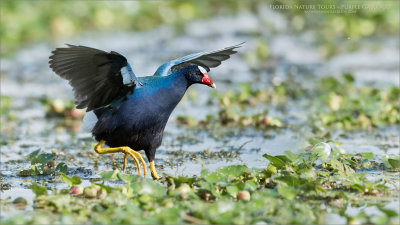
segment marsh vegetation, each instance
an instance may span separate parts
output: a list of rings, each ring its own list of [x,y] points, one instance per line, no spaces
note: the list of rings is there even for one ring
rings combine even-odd
[[[336,14],[332,13],[308,14],[294,6],[318,3],[277,1],[180,2],[126,2],[118,4],[106,2],[40,2],[8,1],[1,3],[2,43],[1,58],[1,224],[95,223],[112,224],[210,223],[215,224],[344,224],[396,224],[399,220],[399,180],[400,161],[399,154],[400,90],[398,86],[398,2],[387,2],[382,9],[373,2],[356,3],[363,7],[354,13]],[[89,134],[80,130],[83,111],[74,108],[72,92],[66,83],[55,76],[48,67],[48,57],[52,49],[66,42],[117,51],[126,55],[137,75],[150,75],[163,62],[195,51],[216,49],[246,41],[237,55],[209,73],[219,88],[215,91],[199,85],[188,92],[169,120],[163,142],[155,158],[162,180],[156,181],[138,176],[135,164],[129,163],[126,173],[121,173],[123,156],[99,156],[93,150],[95,143]],[[325,2],[326,6],[343,7],[344,3]],[[271,8],[271,4],[287,7],[285,11]]]

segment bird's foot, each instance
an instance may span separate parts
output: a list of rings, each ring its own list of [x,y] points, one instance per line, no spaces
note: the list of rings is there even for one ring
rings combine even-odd
[[[162,178],[157,174],[157,172],[155,166],[154,161],[151,161],[150,164],[151,174],[154,180],[158,180]]]
[[[148,175],[147,174],[146,166],[147,166],[145,162],[140,153],[137,152],[128,147],[120,147],[123,153],[125,153],[123,169],[123,172],[125,172],[127,166],[127,162],[128,156],[129,155],[134,159],[138,169],[138,174],[140,177],[141,173],[141,168],[139,162],[139,161],[140,160],[143,166],[144,172],[144,176]],[[137,159],[139,158],[139,160]]]
[[[124,146],[123,147],[107,148],[102,148],[102,146],[105,142],[103,139],[102,142],[101,140],[97,146],[96,144],[95,150],[97,153],[102,154],[112,153],[116,153],[120,152],[125,154],[124,160],[123,171],[125,171],[127,164],[127,159],[129,154],[133,159],[134,159],[138,169],[138,174],[141,175],[141,170],[139,162],[139,160],[140,160],[143,166],[144,172],[144,176],[146,176],[147,175],[146,164],[140,153],[137,152],[128,147]]]

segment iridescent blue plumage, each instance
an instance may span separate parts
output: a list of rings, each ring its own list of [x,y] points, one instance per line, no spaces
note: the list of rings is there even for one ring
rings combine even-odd
[[[85,124],[91,122],[90,129],[93,135],[100,143],[95,149],[100,154],[117,152],[136,153],[131,149],[144,150],[151,166],[153,178],[159,179],[154,167],[154,159],[156,150],[161,144],[165,126],[172,112],[184,95],[189,86],[196,83],[207,85],[216,88],[207,73],[210,69],[221,64],[221,61],[228,59],[241,44],[215,51],[196,53],[168,62],[160,66],[153,76],[143,77],[136,77],[130,65],[124,56],[112,51],[108,53],[100,50],[82,46],[69,45],[69,48],[57,48],[50,57],[50,67],[63,78],[68,80],[74,90],[75,98],[78,108],[86,108],[88,112],[84,120]],[[115,148],[101,148],[103,143]],[[131,150],[126,150],[127,146]]]
[[[185,75],[188,72],[196,72],[198,66],[190,66],[179,71],[169,76],[161,77],[147,77],[141,78],[142,86],[136,88],[132,94],[127,95],[127,99],[115,107],[111,107],[100,115],[99,119],[92,131],[92,132],[97,141],[106,140],[107,144],[112,147],[123,146],[128,146],[134,149],[144,149],[149,160],[153,161],[156,150],[161,144],[164,128],[173,110],[182,98],[190,85],[195,82],[188,81]]]

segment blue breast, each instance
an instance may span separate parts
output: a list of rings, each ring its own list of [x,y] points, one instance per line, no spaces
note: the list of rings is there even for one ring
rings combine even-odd
[[[143,84],[143,86],[136,87],[133,93],[127,96],[127,100],[121,103],[114,117],[116,123],[122,125],[127,129],[132,129],[132,127],[139,129],[144,128],[142,127],[159,126],[164,127],[167,122],[170,115],[185,93],[187,88],[187,81],[185,77],[179,74],[172,74],[174,75],[163,77],[151,77],[149,78],[145,77],[140,80]]]

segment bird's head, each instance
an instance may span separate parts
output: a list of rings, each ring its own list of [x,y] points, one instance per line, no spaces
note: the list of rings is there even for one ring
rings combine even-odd
[[[212,80],[209,77],[206,69],[200,66],[196,65],[191,65],[189,71],[186,75],[187,80],[191,82],[192,83],[198,83],[203,84],[209,86],[213,88],[216,88],[216,86]]]

